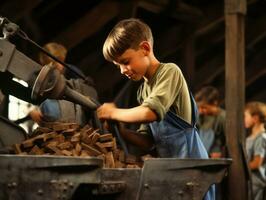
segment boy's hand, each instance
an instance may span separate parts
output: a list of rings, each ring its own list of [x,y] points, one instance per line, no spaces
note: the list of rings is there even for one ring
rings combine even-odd
[[[219,152],[214,152],[210,154],[211,159],[212,158],[217,158],[215,159],[220,158],[222,157],[222,154]]]
[[[97,114],[99,119],[101,120],[108,119],[112,119],[112,115],[116,108],[117,108],[114,103],[105,103],[97,109]]]
[[[42,117],[43,117],[41,112],[37,110],[32,110],[29,114],[33,121],[40,125],[40,124],[42,121]]]

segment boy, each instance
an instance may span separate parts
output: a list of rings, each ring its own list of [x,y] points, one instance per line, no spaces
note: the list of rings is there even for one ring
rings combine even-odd
[[[155,148],[159,157],[194,158],[208,158],[207,153],[196,131],[195,124],[197,113],[195,102],[189,91],[185,80],[180,69],[174,63],[160,63],[155,56],[153,52],[153,38],[152,33],[148,25],[137,19],[132,18],[120,21],[110,32],[103,46],[103,52],[105,59],[117,65],[122,74],[126,75],[130,80],[138,81],[143,78],[144,82],[140,87],[138,91],[138,96],[139,106],[127,109],[122,109],[118,108],[112,103],[106,103],[97,109],[98,119],[109,119],[129,123],[142,123],[137,133],[126,129],[120,129],[121,136],[131,143],[147,149]],[[203,199],[214,199],[214,187],[212,186]]]
[[[219,92],[215,87],[209,86],[205,86],[198,91],[195,96],[195,99],[197,103],[200,116],[199,115],[199,120],[198,124],[199,128],[199,135],[203,143],[211,158],[218,158],[225,157],[225,122],[226,118],[225,114],[225,110],[220,107],[219,104],[220,97]]]
[[[245,126],[250,132],[250,133],[246,140],[246,145],[248,165],[251,171],[253,196],[254,200],[259,200],[265,198],[265,194],[266,178],[265,174],[266,164],[265,160],[266,154],[266,132],[265,128],[266,116],[266,105],[261,102],[248,102],[245,107],[244,118]]]
[[[196,107],[193,98],[190,94],[185,80],[180,69],[174,63],[160,63],[154,55],[153,50],[153,38],[152,33],[148,25],[137,19],[127,19],[119,22],[110,32],[103,46],[103,54],[106,59],[118,66],[122,74],[126,75],[130,80],[138,81],[144,78],[144,82],[138,90],[138,99],[140,106],[128,109],[122,109],[118,108],[112,103],[104,103],[97,111],[99,119],[109,119],[129,123],[142,123],[137,134],[125,129],[121,130],[121,135],[129,142],[147,149],[156,148],[159,157],[197,158],[208,158],[207,153],[196,131],[195,125],[196,113]]]

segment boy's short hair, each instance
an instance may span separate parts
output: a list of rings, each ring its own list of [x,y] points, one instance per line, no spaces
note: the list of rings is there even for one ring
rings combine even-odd
[[[148,41],[153,47],[153,38],[151,30],[149,26],[145,23],[138,19],[134,18],[129,18],[118,22],[110,32],[106,40],[105,41],[103,48],[103,54],[106,60],[110,61],[110,62],[114,61],[117,57],[121,56],[127,49],[133,49],[137,50],[139,46],[139,44],[143,41]]]
[[[214,87],[212,86],[206,86],[202,88],[196,93],[195,98],[195,100],[198,102],[206,102],[208,104],[215,105],[213,104],[219,103],[220,99],[219,91]]]
[[[259,118],[260,122],[265,123],[266,121],[266,105],[264,103],[257,101],[252,101],[254,102],[250,102],[245,105],[245,110],[248,110],[252,116],[257,115]]]
[[[67,54],[67,50],[66,47],[61,44],[55,42],[51,42],[46,44],[43,46],[44,49],[60,60],[63,61],[65,60]],[[45,54],[41,52],[39,55],[39,59],[41,64],[44,65],[50,63],[52,61],[50,57]]]

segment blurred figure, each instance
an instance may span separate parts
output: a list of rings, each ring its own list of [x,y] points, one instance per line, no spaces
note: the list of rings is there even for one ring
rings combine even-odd
[[[266,133],[265,129],[266,115],[266,104],[259,102],[248,102],[245,107],[244,117],[245,127],[249,131],[249,135],[246,140],[246,145],[248,165],[251,171],[252,183],[252,188],[254,200],[261,200],[266,198],[264,192],[265,194],[266,181],[265,170],[266,164],[265,160],[266,152]]]
[[[207,150],[211,158],[218,158],[225,157],[225,110],[221,108],[219,104],[220,98],[218,90],[214,87],[210,86],[207,86],[202,88],[196,93],[195,98],[198,107],[199,115],[198,128],[199,126],[199,134],[205,147]]]
[[[29,113],[32,119],[39,124],[43,122],[52,122],[56,121],[63,122],[73,122],[77,123],[82,126],[86,124],[92,117],[92,113],[87,111],[85,112],[83,108],[79,105],[65,100],[61,100],[47,99],[41,104],[39,108],[36,108]],[[67,68],[66,68],[61,64],[55,61],[51,58],[45,54],[41,52],[39,56],[40,64],[44,66],[44,65],[51,64],[57,68],[68,80],[68,86],[85,95],[89,96],[94,99],[98,99],[97,93],[93,86],[94,86],[92,79],[89,77],[87,77],[86,82],[78,77],[77,75]],[[57,43],[52,42],[47,44],[42,47],[58,59],[63,62],[65,61],[67,53],[67,49],[62,45]],[[73,70],[80,74],[84,75],[78,68],[72,65],[69,65],[71,68]]]

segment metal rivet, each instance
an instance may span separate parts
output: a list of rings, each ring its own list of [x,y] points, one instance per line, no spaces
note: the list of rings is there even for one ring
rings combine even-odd
[[[149,184],[147,183],[145,183],[144,186],[145,188],[149,188]]]
[[[12,32],[14,30],[10,27],[8,27],[5,29],[9,32]]]
[[[117,190],[116,189],[116,185],[112,184],[110,186],[110,190],[113,191]]]
[[[15,187],[17,186],[17,183],[16,182],[12,182],[12,186]]]
[[[102,189],[103,192],[107,192],[108,190],[108,186],[107,185],[103,185],[102,188]]]
[[[43,193],[43,190],[41,189],[39,189],[37,193],[40,195],[44,194]]]
[[[57,181],[55,180],[51,180],[50,183],[53,184],[57,183]]]
[[[70,182],[69,185],[69,187],[73,188],[74,186],[72,182]]]
[[[64,192],[67,191],[68,188],[67,187],[63,187],[63,190]]]

